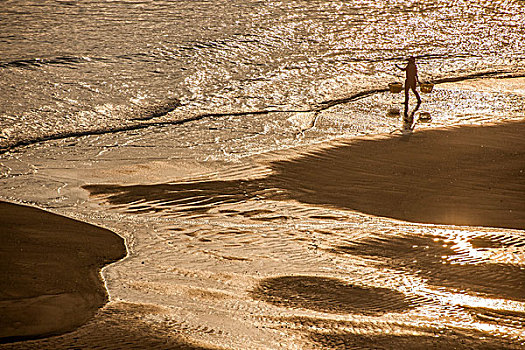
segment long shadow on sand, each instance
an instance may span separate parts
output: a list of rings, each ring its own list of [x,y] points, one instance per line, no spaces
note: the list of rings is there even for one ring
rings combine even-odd
[[[203,214],[222,203],[237,203],[256,198],[287,199],[341,209],[348,209],[376,215],[423,223],[490,226],[525,230],[525,122],[514,122],[499,125],[423,131],[404,136],[376,139],[364,139],[306,154],[296,159],[276,161],[270,164],[274,172],[265,178],[252,180],[208,181],[189,183],[131,186],[111,185],[90,185],[84,186],[91,194],[129,212],[165,215],[184,212]],[[401,237],[382,241],[361,241],[352,246],[334,248],[334,252],[376,257],[381,260],[426,278],[429,284],[518,300],[525,300],[525,270],[517,266],[484,262],[473,264],[448,263],[440,257],[456,255],[455,251],[437,244],[432,237]],[[309,307],[324,308],[305,295],[296,300],[310,300]],[[472,245],[494,244],[482,239]],[[273,293],[277,301],[279,293],[276,289]],[[324,281],[335,288],[334,281]],[[346,292],[348,287],[340,285]]]
[[[236,180],[234,181],[214,181],[174,184],[140,185],[127,186],[113,185],[90,185],[82,186],[94,196],[101,196],[112,205],[124,207],[126,211],[137,213],[153,213],[190,212],[194,214],[203,214],[215,206],[222,204],[238,203],[260,195],[267,197],[272,195],[267,192],[265,182]]]
[[[92,195],[101,197],[111,204],[124,207],[128,211],[137,213],[196,211],[204,213],[214,206],[223,203],[241,202],[251,198],[259,197],[283,199],[294,199],[302,202],[352,210],[414,222],[497,227],[525,229],[525,137],[525,122],[515,122],[500,125],[421,131],[409,135],[378,139],[363,139],[304,155],[297,159],[276,161],[270,164],[274,173],[264,179],[225,181],[209,181],[189,183],[127,186],[115,185],[88,185],[84,186]]]
[[[262,280],[252,293],[252,297],[277,305],[289,308],[304,308],[322,312],[342,314],[351,313],[369,315],[379,315],[392,312],[403,312],[418,305],[407,298],[404,294],[387,288],[364,287],[347,284],[340,280],[333,278],[313,276],[280,276]]]
[[[437,330],[433,330],[437,333],[431,333],[419,335],[406,335],[378,334],[364,335],[347,332],[334,333],[314,332],[309,332],[309,338],[316,343],[323,349],[345,348],[346,345],[353,349],[376,349],[389,350],[400,349],[409,350],[432,349],[448,349],[465,350],[469,349],[486,350],[521,349],[523,345],[518,342],[490,336],[489,334],[481,332],[472,332],[465,334],[458,332],[449,332],[443,334]]]
[[[525,122],[479,127],[465,127],[446,130],[431,130],[383,139],[366,139],[309,154],[296,160],[275,162],[271,165],[276,174],[268,180],[275,187],[286,189],[289,197],[303,202],[355,210],[375,215],[389,217],[413,222],[512,228],[525,229],[525,137]]]

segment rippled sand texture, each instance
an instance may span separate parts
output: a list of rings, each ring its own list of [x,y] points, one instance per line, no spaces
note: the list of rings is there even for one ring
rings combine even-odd
[[[1,196],[26,201],[111,229],[126,238],[130,257],[103,269],[110,302],[78,329],[56,337],[1,345],[6,349],[65,349],[77,347],[127,348],[213,348],[232,349],[405,348],[522,349],[525,319],[524,285],[525,238],[523,234],[523,122],[509,120],[523,118],[522,99],[516,91],[523,79],[504,79],[485,84],[486,80],[473,81],[474,91],[464,89],[465,83],[439,84],[430,96],[425,95],[423,108],[431,112],[432,123],[418,123],[414,133],[399,134],[400,121],[385,114],[399,99],[380,91],[319,111],[316,127],[304,130],[296,127],[299,120],[311,121],[314,115],[303,113],[217,116],[188,123],[112,134],[57,140],[20,149],[2,157]],[[366,125],[365,133],[387,132],[383,135],[363,137],[355,126]],[[457,126],[439,130],[430,128],[452,124]],[[499,84],[498,92],[486,91]]]
[[[521,138],[525,124],[516,122],[491,126],[454,128],[449,130],[427,130],[407,135],[371,138],[337,143],[288,159],[269,162],[272,174],[250,180],[236,179],[145,185],[86,185],[92,195],[123,213],[162,221],[142,247],[127,263],[128,267],[146,277],[123,283],[129,291],[122,293],[131,301],[181,305],[169,297],[175,294],[195,306],[184,309],[192,315],[193,322],[206,324],[211,330],[207,338],[212,344],[242,348],[239,342],[223,343],[225,338],[245,337],[248,348],[313,347],[415,348],[519,348],[523,346],[525,317],[525,236],[519,231],[478,227],[485,226],[523,229],[525,221],[523,158],[525,144]],[[352,210],[410,221],[471,226],[410,225],[385,219],[362,216]],[[276,336],[275,329],[297,337],[287,342]],[[131,277],[121,266],[118,273]]]
[[[0,345],[1,349],[167,349],[190,350],[214,350],[214,347],[204,347],[196,345],[177,334],[140,321],[141,318],[158,314],[158,309],[153,306],[116,302],[107,304],[98,313],[79,328],[62,335],[28,341]]]

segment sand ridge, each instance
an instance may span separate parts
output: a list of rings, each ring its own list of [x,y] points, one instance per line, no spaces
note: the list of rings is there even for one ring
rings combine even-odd
[[[107,294],[99,272],[104,265],[122,258],[126,255],[126,248],[121,237],[108,230],[34,208],[0,201],[0,254],[1,260],[0,293],[0,342],[6,342],[58,334],[72,330],[89,320],[107,300]]]

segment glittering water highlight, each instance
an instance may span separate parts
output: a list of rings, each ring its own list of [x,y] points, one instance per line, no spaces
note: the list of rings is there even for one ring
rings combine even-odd
[[[523,43],[525,8],[521,1],[380,1],[50,1],[38,2],[6,0],[0,8],[0,124],[0,199],[34,205],[115,231],[126,239],[129,257],[104,269],[103,274],[110,301],[95,317],[72,333],[23,343],[3,344],[2,348],[69,348],[74,347],[221,348],[228,349],[409,348],[520,349],[525,341],[524,246],[523,117],[525,104]],[[389,92],[387,83],[404,80],[393,64],[403,64],[409,55],[416,56],[421,80],[435,82],[433,93],[423,95],[412,132],[406,132],[401,116],[403,97]]]

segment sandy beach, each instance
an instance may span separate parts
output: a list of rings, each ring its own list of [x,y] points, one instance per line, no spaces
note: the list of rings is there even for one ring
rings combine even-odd
[[[52,189],[43,199],[59,193],[74,199],[78,214],[124,235],[127,243],[112,231],[30,207],[0,202],[0,220],[7,233],[2,236],[2,314],[2,349],[134,348],[183,349],[315,349],[319,348],[410,349],[522,349],[525,320],[525,235],[525,160],[524,121],[516,120],[444,127],[417,126],[412,133],[399,132],[344,138],[254,155],[239,164],[201,162],[183,155],[171,162],[171,136],[165,146],[154,148],[136,147],[132,149],[104,146],[114,140],[99,139],[102,151],[85,138],[61,158],[50,152],[39,163],[38,178],[24,174],[24,158],[17,162],[20,182],[31,179]],[[104,269],[104,282],[99,271],[104,266],[122,258],[129,251],[127,258]]]
[[[0,342],[8,342],[43,337],[70,331],[85,323],[107,302],[107,293],[100,275],[100,269],[104,266],[124,257],[126,250],[123,239],[111,231],[34,208],[0,201],[0,224],[2,231],[0,238],[1,291],[0,310]]]
[[[287,190],[290,198],[303,202],[347,209],[414,222],[440,224],[497,227],[525,229],[525,142],[523,138],[525,131],[525,122],[515,122],[506,124],[477,126],[425,131],[386,138],[382,137],[354,141],[325,150],[313,153],[293,161],[276,162],[271,165],[275,172],[275,177],[269,182]]]
[[[525,349],[525,39],[525,2],[480,0],[268,1],[225,0],[55,1],[8,0],[0,8],[0,350],[145,349],[231,350],[448,349]]]
[[[506,124],[458,127],[447,129],[425,130],[407,135],[379,136],[325,145],[323,150],[311,150],[290,160],[275,161],[269,164],[273,174],[262,179],[223,181],[200,181],[196,183],[139,185],[124,186],[116,185],[89,185],[83,186],[94,196],[104,198],[109,204],[123,206],[140,203],[140,208],[133,208],[145,213],[169,211],[170,207],[163,208],[157,204],[193,202],[196,192],[207,199],[200,205],[195,205],[192,210],[208,211],[208,205],[227,202],[237,202],[247,198],[263,197],[271,199],[292,199],[300,202],[328,206],[335,209],[345,209],[412,222],[455,225],[480,226],[525,229],[525,142],[522,136],[525,132],[525,122],[515,122]]]
[[[404,135],[386,135],[338,142],[297,154],[290,158],[266,163],[272,170],[271,175],[251,180],[204,181],[145,185],[86,185],[92,196],[110,205],[131,213],[150,215],[170,216],[181,210],[205,216],[214,206],[253,200],[295,201],[336,210],[348,210],[417,223],[464,226],[470,231],[475,226],[497,227],[521,230],[525,228],[525,170],[524,165],[525,143],[522,136],[525,131],[525,122],[426,130]],[[525,300],[525,271],[521,266],[480,260],[477,264],[444,264],[443,257],[462,260],[468,257],[452,258],[459,253],[445,244],[447,237],[410,235],[373,238],[332,245],[326,252],[343,258],[387,259],[384,267],[398,266],[424,279],[436,288],[465,291],[491,298],[503,298],[520,302]],[[335,314],[356,314],[377,316],[392,313],[404,313],[420,307],[421,303],[391,289],[344,284],[341,280],[315,276],[289,275],[261,280],[250,296],[287,309],[303,308]],[[483,341],[476,340],[482,335],[458,330],[435,339],[427,334],[414,337],[396,336],[364,336],[333,334],[327,337],[321,333],[309,335],[316,343],[332,348],[336,342],[358,344],[366,347],[394,348],[402,345],[411,349],[430,348],[474,348],[478,349],[519,348],[521,344],[483,337]],[[472,250],[519,250],[525,243],[525,238],[481,233],[465,240]],[[244,214],[265,221],[291,220],[285,215],[274,212],[252,211]],[[510,317],[521,322],[525,317],[521,311],[495,315],[500,322]],[[481,318],[490,317],[490,309],[467,307],[468,312]],[[302,326],[317,321],[296,319]],[[338,219],[327,215],[316,217],[323,220]]]

